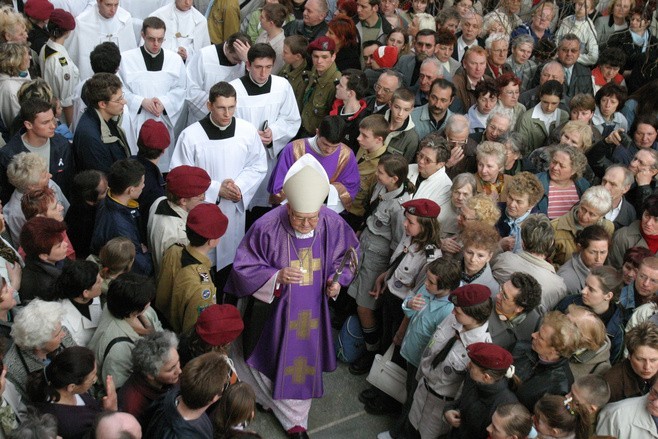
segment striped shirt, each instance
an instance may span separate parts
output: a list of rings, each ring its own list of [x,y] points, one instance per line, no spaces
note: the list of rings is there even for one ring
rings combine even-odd
[[[580,200],[576,188],[575,183],[572,182],[568,187],[559,187],[550,182],[548,196],[548,208],[547,215],[550,219],[554,219],[567,213]]]

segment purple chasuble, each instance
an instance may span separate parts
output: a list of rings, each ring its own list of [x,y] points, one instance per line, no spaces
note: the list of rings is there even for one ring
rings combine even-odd
[[[343,154],[349,153],[350,156],[347,164],[335,181],[342,184],[353,199],[359,191],[360,185],[360,176],[356,159],[353,152],[346,145],[342,144],[335,152],[328,156],[324,156],[316,152],[309,144],[308,139],[304,139],[305,147],[305,152],[311,154],[322,165],[331,181],[336,171],[342,149],[347,149]],[[274,194],[281,192],[286,174],[296,159],[292,141],[285,146],[281,153],[271,177],[267,188],[269,193]]]
[[[328,280],[335,274],[346,251],[352,246],[358,251],[358,241],[352,230],[340,216],[326,207],[321,207],[319,220],[313,238],[298,239],[290,225],[286,206],[280,206],[260,218],[246,234],[238,249],[226,290],[241,297],[248,296],[256,292],[279,270],[287,266],[301,267],[305,270],[303,283],[282,286],[280,297],[274,298],[269,319],[265,322],[259,339],[251,355],[245,359],[248,364],[268,377],[273,383],[273,399],[308,399],[323,396],[322,373],[336,370],[336,361],[327,298],[325,291]],[[345,269],[340,279],[340,285],[348,285],[352,278],[350,269]]]

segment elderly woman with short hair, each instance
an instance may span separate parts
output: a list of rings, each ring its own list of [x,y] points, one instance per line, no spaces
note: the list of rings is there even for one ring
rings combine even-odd
[[[551,219],[564,215],[577,203],[585,190],[589,188],[590,184],[582,175],[587,165],[587,159],[581,151],[569,145],[558,145],[550,150],[550,160],[547,172],[540,172],[537,176],[544,187],[544,195],[537,205],[539,212],[545,214]]]
[[[4,357],[3,361],[7,369],[7,380],[11,381],[23,398],[27,401],[27,383],[29,375],[35,372],[42,372],[46,362],[65,347],[76,346],[69,333],[68,329],[61,324],[64,313],[62,305],[56,302],[48,302],[35,299],[22,309],[16,317],[12,328],[11,335],[14,341]]]
[[[25,216],[22,211],[21,202],[24,194],[30,190],[39,189],[47,186],[54,191],[58,202],[63,206],[63,215],[65,216],[70,205],[68,201],[62,192],[60,187],[51,179],[52,175],[48,171],[48,165],[45,159],[41,156],[35,153],[29,152],[21,152],[13,157],[7,169],[7,174],[9,182],[15,189],[8,202],[4,207],[3,211],[7,227],[14,243],[18,243],[21,230],[26,221]]]
[[[522,104],[519,101],[521,90],[521,81],[512,71],[499,76],[496,80],[496,85],[499,92],[497,108],[508,111],[511,115],[511,127],[515,126],[519,117],[526,111],[526,107]]]
[[[551,311],[545,315],[542,323],[537,332],[532,334],[532,346],[524,346],[515,356],[516,373],[523,380],[516,393],[519,401],[529,409],[545,394],[555,394],[564,395],[569,392],[574,380],[569,365],[569,359],[580,345],[580,332],[574,323],[565,315],[558,311]]]
[[[552,226],[555,231],[555,251],[553,259],[554,263],[561,266],[578,250],[578,246],[576,242],[576,236],[586,227],[596,224],[601,225],[610,236],[614,231],[614,227],[613,223],[603,217],[612,207],[612,199],[610,193],[602,186],[595,186],[586,190],[581,197],[580,202],[576,205],[567,213],[551,221]]]
[[[607,336],[605,325],[601,319],[592,311],[582,306],[572,304],[567,307],[567,316],[578,328],[581,335],[579,349],[570,357],[569,365],[575,380],[589,374],[601,375],[611,368],[610,358],[611,346],[611,339]]]
[[[520,92],[523,92],[531,88],[532,82],[538,67],[536,62],[532,58],[533,51],[535,44],[534,38],[530,35],[519,35],[511,40],[511,53],[506,62],[510,67],[514,76],[520,80]]]
[[[0,44],[0,118],[7,127],[11,125],[14,119],[18,114],[20,110],[17,94],[22,85],[31,80],[28,70],[30,66],[30,51],[27,43],[9,42]]]
[[[511,178],[507,188],[508,193],[506,202],[501,217],[496,226],[502,238],[500,244],[503,251],[512,251],[517,252],[522,249],[521,229],[521,225],[535,207],[540,198],[543,196],[543,188],[536,176],[528,172],[521,172]]]
[[[488,196],[483,194],[476,194],[465,201],[462,206],[459,214],[457,218],[457,226],[459,233],[453,236],[441,240],[441,250],[445,253],[454,255],[462,251],[462,247],[461,234],[467,225],[473,223],[481,223],[492,226],[496,224],[500,217],[501,213],[497,203]]]
[[[179,382],[181,371],[178,351],[178,338],[173,332],[165,330],[147,335],[136,342],[132,354],[133,373],[118,392],[119,405],[121,410],[131,414],[137,418],[144,428],[148,423],[148,419],[144,418],[145,412],[152,402],[160,398]]]
[[[506,188],[509,183],[511,176],[504,173],[507,156],[505,146],[497,142],[484,141],[478,146],[476,151],[477,167],[477,174],[475,175],[477,183],[476,190],[477,194],[484,194],[490,196],[495,202],[506,202],[507,192]]]
[[[491,225],[479,222],[472,222],[467,224],[461,235],[463,245],[462,252],[463,259],[462,264],[462,272],[460,286],[471,284],[476,284],[483,285],[489,288],[492,297],[496,296],[500,288],[499,284],[493,276],[491,268],[489,263],[498,245],[500,236],[495,228]]]
[[[523,170],[523,158],[525,149],[523,145],[522,140],[519,134],[515,132],[508,132],[505,136],[500,139],[500,141],[505,147],[506,156],[505,167],[505,174],[513,176],[519,173]]]
[[[438,217],[441,227],[441,240],[457,235],[460,231],[458,225],[458,218],[465,203],[468,199],[475,195],[476,184],[476,180],[472,173],[463,173],[458,175],[452,180],[451,195],[450,202],[441,206],[441,211]]]

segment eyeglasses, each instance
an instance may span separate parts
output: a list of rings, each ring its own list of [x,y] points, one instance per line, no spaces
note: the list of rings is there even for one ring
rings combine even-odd
[[[121,103],[125,100],[125,93],[121,93],[123,94],[116,100],[109,100],[106,102]]]
[[[306,223],[310,224],[317,223],[319,219],[319,215],[317,215],[310,217],[300,217],[296,215],[291,213],[290,218],[295,222],[301,224],[306,224]]]
[[[394,91],[387,88],[385,88],[378,84],[375,84],[374,86],[374,90],[377,92],[381,91],[382,92],[386,94],[392,94]]]
[[[446,137],[447,142],[453,146],[461,146],[466,144],[468,142],[465,140],[463,141],[450,139],[449,137]]]

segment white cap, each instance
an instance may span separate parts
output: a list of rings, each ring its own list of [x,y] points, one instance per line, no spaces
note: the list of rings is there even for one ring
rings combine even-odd
[[[297,212],[306,214],[318,212],[326,199],[329,192],[329,179],[326,172],[320,163],[311,154],[305,154],[296,161],[288,171],[284,180],[283,190],[292,209]]]

